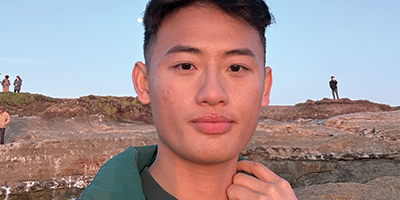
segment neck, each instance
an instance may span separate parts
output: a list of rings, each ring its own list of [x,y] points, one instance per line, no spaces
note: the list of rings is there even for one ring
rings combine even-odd
[[[233,176],[236,172],[236,168],[238,159],[237,157],[226,162],[215,164],[201,164],[187,161],[176,155],[171,155],[169,151],[164,149],[162,145],[159,145],[157,157],[156,159],[149,169],[149,170],[153,177],[161,187],[176,198],[181,200],[190,199],[220,199],[227,200],[226,190],[229,185],[232,184],[232,180]]]

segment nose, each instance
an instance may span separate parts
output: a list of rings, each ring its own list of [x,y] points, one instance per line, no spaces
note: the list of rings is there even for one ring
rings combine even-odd
[[[218,72],[214,71],[213,72],[205,73],[204,75],[205,77],[201,80],[202,82],[198,91],[196,95],[196,103],[200,104],[201,105],[208,105],[213,106],[220,105],[218,104],[224,105],[228,103],[228,95],[226,91],[226,88],[224,87],[222,78],[219,74]]]

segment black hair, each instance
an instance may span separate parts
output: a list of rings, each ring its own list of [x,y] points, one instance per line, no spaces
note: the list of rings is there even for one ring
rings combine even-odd
[[[258,31],[263,47],[265,56],[266,43],[265,32],[266,27],[274,21],[273,15],[270,13],[269,9],[264,0],[150,0],[146,8],[143,19],[144,26],[145,30],[143,47],[146,64],[149,65],[151,54],[152,45],[156,40],[158,31],[163,21],[167,16],[177,12],[179,10],[194,4],[201,4],[214,6],[231,16],[244,21],[248,23]]]
[[[8,79],[10,77],[7,75],[5,75],[5,78]]]

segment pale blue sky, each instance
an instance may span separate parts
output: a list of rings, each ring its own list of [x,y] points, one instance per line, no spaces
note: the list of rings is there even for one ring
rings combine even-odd
[[[287,0],[266,0],[276,18],[276,23],[267,30],[267,63],[272,69],[274,81],[271,96],[271,105],[291,105],[311,99],[319,100],[325,97],[332,98],[328,83],[331,75],[335,76],[339,83],[339,96],[355,100],[364,99],[394,106],[400,104],[400,0],[336,0],[332,1],[314,0],[291,1]],[[37,0],[33,1],[19,0],[0,0],[0,64],[1,80],[6,73],[14,80],[16,75],[20,75],[23,80],[22,91],[42,94],[53,97],[74,98],[91,94],[97,95],[136,96],[131,81],[131,71],[135,62],[143,59],[142,53],[143,27],[137,20],[142,14],[147,1],[143,0],[118,1],[70,0]]]

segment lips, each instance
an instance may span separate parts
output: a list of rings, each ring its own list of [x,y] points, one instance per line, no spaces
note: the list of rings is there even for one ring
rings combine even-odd
[[[207,115],[196,118],[190,122],[193,124],[194,128],[201,132],[208,134],[221,134],[225,133],[229,130],[230,130],[233,125],[233,121],[222,115],[209,114]]]

